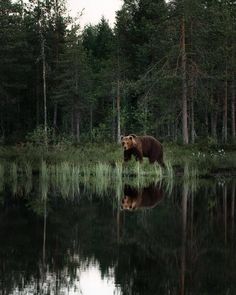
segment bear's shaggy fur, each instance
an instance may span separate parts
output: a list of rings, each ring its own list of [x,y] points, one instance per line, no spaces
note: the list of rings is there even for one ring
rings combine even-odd
[[[163,159],[163,148],[161,144],[158,140],[151,136],[138,136],[134,134],[130,134],[130,135],[121,137],[121,143],[124,149],[124,161],[128,161],[130,160],[132,155],[134,155],[136,159],[142,162],[143,158],[144,157],[148,157],[150,163],[158,162],[162,167],[166,167],[165,166]]]
[[[163,191],[160,185],[156,184],[152,184],[152,185],[143,188],[139,190],[128,185],[125,185],[124,190],[124,196],[121,201],[121,209],[123,210],[127,210],[132,211],[136,209],[140,209],[151,208],[155,207],[159,202],[163,199],[164,195]]]

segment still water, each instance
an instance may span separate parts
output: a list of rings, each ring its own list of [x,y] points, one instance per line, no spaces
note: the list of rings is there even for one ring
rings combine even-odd
[[[103,190],[87,182],[86,186],[80,183],[71,195],[69,189],[65,195],[65,187],[42,184],[36,176],[30,184],[23,180],[1,184],[0,199],[0,294],[96,294],[100,295],[127,294],[153,295],[158,294],[236,294],[235,194],[236,178],[214,178],[209,181],[199,180],[193,184],[178,178],[171,186],[164,182],[137,183],[136,186],[119,179],[119,184],[114,183]]]

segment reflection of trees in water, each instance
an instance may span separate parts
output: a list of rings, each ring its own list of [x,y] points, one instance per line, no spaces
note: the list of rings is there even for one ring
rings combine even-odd
[[[173,240],[179,244],[180,240],[177,234],[179,230],[179,223],[175,222],[177,216],[171,199],[163,199],[163,202],[159,203],[156,209],[137,211],[137,213],[131,212],[121,211],[120,222],[121,233],[120,237],[119,254],[116,271],[117,282],[121,285],[122,291],[126,294],[166,294],[170,290],[174,290],[178,280],[177,276],[178,270],[176,264],[176,254]],[[160,191],[154,186],[154,194],[151,198],[151,204],[156,194],[157,202],[160,196]],[[146,190],[142,190],[137,192],[146,196]],[[133,193],[135,198],[137,194],[134,189],[131,193]],[[130,193],[127,190],[126,194]]]
[[[13,200],[8,202],[5,210],[1,210],[1,230],[0,228],[1,241],[6,241],[0,245],[1,267],[0,272],[1,284],[0,289],[7,294],[12,290],[18,286],[24,288],[22,284],[29,285],[36,284],[38,289],[42,287],[43,277],[46,277],[46,273],[51,272],[51,280],[53,280],[53,274],[61,279],[57,282],[63,282],[63,270],[65,265],[69,266],[68,271],[73,274],[77,267],[71,267],[67,260],[67,255],[64,255],[69,251],[73,253],[73,244],[71,238],[71,231],[69,225],[61,224],[61,216],[54,215],[55,221],[48,219],[47,224],[47,236],[45,250],[45,261],[43,261],[43,257],[44,225],[44,219],[43,215],[39,216],[35,215],[32,211],[27,209],[28,202],[21,200]],[[72,208],[65,209],[64,216],[69,217]],[[46,266],[42,274],[40,266],[44,264]],[[42,209],[38,209],[38,212],[43,211],[43,203],[40,203]]]
[[[81,194],[78,198],[72,200],[59,198],[58,192],[50,192],[46,202],[33,195],[24,198],[15,196],[9,200],[9,194],[0,207],[0,236],[1,240],[0,251],[0,289],[8,295],[16,286],[30,285],[34,284],[38,289],[43,288],[43,282],[47,282],[48,287],[58,292],[67,286],[77,282],[79,277],[78,271],[87,267],[91,261],[99,262],[101,274],[105,278],[114,269],[115,281],[120,287],[124,294],[179,294],[180,289],[182,294],[225,294],[228,289],[234,295],[236,288],[234,281],[236,256],[234,246],[234,220],[235,198],[235,184],[209,185],[203,182],[194,193],[188,187],[181,184],[176,185],[173,189],[172,195],[163,199],[154,209],[134,212],[117,211],[119,201],[116,207],[110,200],[115,194],[111,192],[108,196],[103,198],[93,196],[89,199]],[[44,274],[40,267],[43,263],[43,242],[45,238],[45,263]]]
[[[197,191],[193,192],[186,186],[175,188],[171,200],[166,199],[164,207],[160,206],[157,210],[153,210],[159,214],[148,221],[150,215],[146,215],[145,223],[141,220],[140,215],[135,215],[129,212],[125,213],[125,219],[123,233],[123,240],[136,248],[131,254],[136,255],[134,259],[134,264],[140,264],[142,267],[138,272],[137,269],[129,285],[129,276],[126,283],[121,286],[133,286],[133,294],[143,294],[142,290],[139,293],[142,276],[137,273],[143,271],[143,262],[139,262],[145,250],[145,259],[149,258],[148,263],[148,267],[144,268],[144,272],[147,271],[150,281],[146,290],[153,290],[149,287],[156,284],[156,292],[179,294],[178,290],[180,285],[180,294],[224,294],[227,292],[235,293],[236,287],[236,276],[235,265],[236,255],[233,249],[235,237],[233,236],[234,230],[235,192],[235,183],[226,183],[222,186],[214,184],[213,188],[204,182],[199,187]],[[137,229],[130,229],[127,223],[127,218],[135,218]],[[164,274],[163,285],[161,275],[155,276],[160,268]],[[174,222],[171,225],[167,222],[162,226],[163,219]],[[170,205],[168,213],[167,211],[163,217],[161,214]],[[152,257],[155,266],[152,276],[152,262]],[[180,276],[180,282],[178,279],[178,272]],[[166,285],[166,289],[160,288]],[[149,294],[149,291],[145,291],[145,294]],[[228,237],[231,231],[231,238]]]
[[[181,264],[185,260],[185,266],[180,269],[185,268],[185,291],[181,294],[191,294],[208,292],[210,294],[224,294],[227,292],[234,294],[236,289],[236,283],[235,279],[236,275],[235,267],[236,257],[235,251],[232,247],[234,244],[235,237],[233,235],[234,226],[235,194],[235,184],[226,182],[220,186],[215,184],[213,188],[203,184],[195,194],[189,194],[187,204],[187,211],[182,209],[183,219],[184,221],[185,211],[187,212],[186,238],[185,247],[182,253],[185,253],[185,258],[182,254]],[[229,232],[232,233],[230,238]]]
[[[1,266],[0,271],[1,283],[0,290],[5,290],[7,294],[18,286],[22,287],[35,285],[39,289],[43,290],[46,283],[50,288],[60,290],[71,284],[78,279],[78,272],[88,266],[93,261],[97,261],[97,257],[103,261],[100,267],[102,276],[110,275],[112,266],[112,256],[116,257],[116,249],[114,246],[116,242],[115,231],[113,231],[115,226],[114,213],[110,204],[99,204],[100,199],[93,199],[94,204],[86,198],[83,199],[82,207],[79,207],[77,200],[73,201],[58,199],[57,195],[47,198],[47,204],[44,199],[20,199],[14,196],[11,200],[7,197],[8,202],[0,211],[1,219],[5,221],[0,226],[1,242],[8,232],[8,237],[5,244],[1,244],[0,248]],[[104,243],[107,235],[109,243],[104,248]],[[11,255],[7,255],[9,249],[11,249]],[[100,222],[101,216],[104,216]]]

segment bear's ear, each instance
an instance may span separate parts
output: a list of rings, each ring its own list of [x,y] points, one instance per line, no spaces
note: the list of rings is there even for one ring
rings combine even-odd
[[[128,135],[134,137],[132,138],[137,138],[137,135],[133,134]]]
[[[132,142],[134,147],[135,146],[137,145],[137,141],[136,140],[137,136],[135,134],[134,137],[132,133],[130,136],[129,134],[129,138]]]
[[[122,134],[120,137],[120,140],[123,140],[124,136]]]

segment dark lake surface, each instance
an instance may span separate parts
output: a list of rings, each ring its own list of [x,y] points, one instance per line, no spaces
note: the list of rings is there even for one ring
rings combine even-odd
[[[81,183],[72,194],[68,191],[65,195],[65,188],[45,186],[41,187],[38,177],[27,187],[17,182],[0,184],[0,294],[141,294],[228,294],[236,294],[235,186],[236,178],[214,178],[210,180],[202,180],[192,183],[180,178],[174,181],[171,186],[165,183],[140,184],[133,186],[122,181],[116,186],[114,182],[111,189],[100,190],[87,183],[86,187]]]

